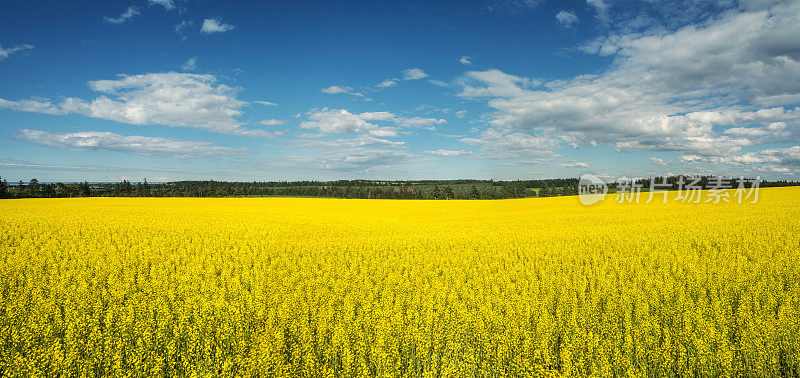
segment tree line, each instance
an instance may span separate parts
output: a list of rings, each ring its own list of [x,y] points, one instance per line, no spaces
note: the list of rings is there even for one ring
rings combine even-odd
[[[495,199],[571,195],[577,194],[577,179],[510,181],[478,180],[430,180],[408,181],[340,180],[330,182],[316,181],[231,182],[219,181],[185,181],[158,183],[121,181],[114,183],[60,183],[41,183],[36,179],[32,179],[27,183],[21,181],[15,184],[9,184],[4,180],[0,180],[0,198],[42,198],[93,197],[226,197],[261,196],[318,197],[366,199]]]
[[[256,196],[313,197],[368,199],[497,199],[578,195],[578,178],[568,178],[506,181],[482,180],[447,180],[385,181],[363,180],[238,182],[212,181],[182,181],[159,183],[121,181],[114,183],[90,183],[86,182],[60,183],[41,183],[35,178],[26,183],[22,181],[11,185],[0,178],[0,198],[55,198],[78,197],[233,197]],[[760,187],[800,185],[797,181],[762,181]],[[671,189],[678,189],[680,176],[673,176],[666,179]],[[709,176],[699,179],[699,187],[708,188],[714,183]],[[644,179],[638,182],[644,190],[648,189],[651,179]],[[618,183],[610,183],[609,192],[618,190]]]

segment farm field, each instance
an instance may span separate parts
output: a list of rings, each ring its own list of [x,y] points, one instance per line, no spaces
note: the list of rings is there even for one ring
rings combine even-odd
[[[615,204],[612,196],[595,206],[582,206],[576,197],[473,201],[363,200],[301,198],[93,198],[0,200],[0,376],[58,375],[97,376],[137,375],[420,376],[632,375],[637,376],[693,375],[798,376],[800,372],[800,188],[761,188],[759,203],[685,203]]]

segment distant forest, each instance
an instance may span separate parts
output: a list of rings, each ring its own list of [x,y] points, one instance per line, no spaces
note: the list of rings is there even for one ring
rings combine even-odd
[[[285,197],[312,197],[378,199],[495,199],[578,195],[578,178],[572,178],[505,181],[483,180],[435,180],[389,181],[361,180],[315,181],[228,182],[218,181],[182,181],[161,183],[135,182],[124,181],[115,183],[40,183],[37,179],[10,184],[0,178],[0,198],[53,198],[76,197],[266,197],[270,196]],[[761,181],[760,187],[799,186],[800,182],[790,181]],[[666,179],[674,191],[678,189],[679,176],[671,176]],[[708,177],[703,177],[698,184],[704,188],[712,187]],[[648,191],[650,184],[649,179],[638,181],[643,191]],[[609,192],[616,192],[618,183],[610,183]]]

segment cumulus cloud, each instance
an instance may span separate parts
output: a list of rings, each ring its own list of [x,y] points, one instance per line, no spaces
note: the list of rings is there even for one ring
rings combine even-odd
[[[9,48],[3,48],[0,44],[0,61],[6,59],[11,55],[22,51],[29,50],[34,48],[34,46],[29,44],[24,44]]]
[[[402,72],[402,80],[417,80],[425,78],[429,76],[422,70],[418,68],[413,68],[411,69],[407,69]],[[377,88],[386,88],[394,86],[399,83],[400,79],[396,78],[390,78],[376,85]],[[344,93],[357,94],[352,92],[352,88],[346,87],[339,87],[333,86],[332,88],[338,88],[345,89],[345,92],[338,91],[335,93]]]
[[[497,69],[491,69],[483,71],[472,71],[468,72],[462,77],[455,81],[461,88],[460,96],[467,98],[508,97],[518,97],[522,96],[526,93],[525,88],[537,84],[535,81],[525,78],[507,74]]]
[[[512,13],[512,14],[516,13],[527,12],[535,9],[539,6],[542,1],[540,0],[494,0],[491,4],[487,5],[487,9],[494,11],[498,11]]]
[[[597,18],[604,22],[609,21],[608,10],[609,6],[605,2],[604,0],[587,0],[587,5],[595,9]]]
[[[151,124],[169,126],[198,128],[220,133],[247,136],[271,136],[268,132],[261,130],[250,130],[242,128],[236,118],[242,114],[241,109],[247,102],[236,99],[233,88],[217,83],[214,75],[204,75],[172,72],[137,75],[120,75],[117,79],[92,81],[88,83],[90,88],[102,95],[92,100],[69,97],[57,102],[39,98],[14,101],[0,99],[0,108],[57,115],[76,114],[128,124],[141,125]]]
[[[376,147],[387,148],[400,148],[405,146],[405,142],[401,141],[393,141],[368,135],[363,135],[353,138],[343,138],[331,140],[307,140],[301,141],[297,144],[302,147],[313,147],[336,148],[349,148],[368,147],[372,148]]]
[[[461,87],[460,96],[470,99],[483,100],[495,111],[486,118],[491,128],[506,132],[527,131],[577,147],[611,144],[621,151],[678,151],[690,156],[733,156],[745,147],[772,142],[797,140],[800,108],[794,106],[800,99],[800,38],[800,24],[795,21],[800,11],[800,3],[780,3],[767,11],[732,11],[697,25],[689,25],[674,31],[657,30],[646,34],[618,34],[591,41],[582,47],[583,52],[614,57],[614,64],[604,73],[578,76],[568,80],[539,81],[492,70],[468,72],[456,82]],[[592,5],[600,10],[605,3],[593,0]]]
[[[195,58],[189,58],[181,65],[181,69],[185,71],[189,71],[194,70],[197,68],[197,59]]]
[[[154,137],[136,136],[124,136],[109,132],[90,131],[86,132],[64,133],[35,130],[23,129],[18,131],[16,138],[35,144],[64,149],[75,150],[102,151],[110,151],[132,153],[144,155],[160,155],[184,158],[203,156],[212,156],[245,152],[241,149],[215,146],[211,143],[179,140]]]
[[[769,163],[769,167],[773,168],[778,167],[786,168],[782,170],[769,169],[775,172],[787,172],[800,169],[800,146],[793,146],[786,148],[775,148],[765,149],[758,151],[745,153],[732,156],[719,158],[718,162],[736,165],[743,164],[756,164]]]
[[[578,23],[578,18],[574,12],[561,10],[557,13],[555,17],[561,27],[568,28],[572,27]]]
[[[120,24],[124,23],[140,13],[136,7],[130,6],[118,17],[114,17],[104,16],[103,20],[108,23],[113,24]]]
[[[367,98],[363,93],[356,91],[351,87],[332,85],[328,87],[320,89],[322,93],[334,95],[337,94],[346,94],[360,99],[366,101],[371,101],[371,99]]]
[[[482,131],[477,137],[468,137],[459,139],[461,142],[481,147],[487,157],[500,159],[526,157],[533,156],[544,156],[553,155],[552,149],[558,145],[559,141],[521,132],[514,132],[492,129]]]
[[[680,161],[687,163],[694,163],[701,162],[704,160],[701,156],[695,155],[684,155],[680,157]]]
[[[304,170],[317,169],[363,173],[368,173],[376,171],[389,171],[397,173],[400,166],[404,164],[417,155],[408,152],[405,146],[405,142],[389,140],[379,136],[363,133],[352,137],[337,137],[331,140],[322,135],[310,136],[295,142],[296,147],[303,150],[303,154],[287,159],[290,165],[303,167]],[[385,115],[378,112],[370,116],[384,119]]]
[[[417,80],[425,78],[429,76],[428,74],[427,74],[422,70],[418,68],[410,68],[412,69],[407,69],[403,71],[403,79],[406,80]]]
[[[12,101],[0,99],[0,108],[8,109],[18,111],[23,111],[40,113],[54,115],[64,115],[68,113],[59,106],[50,102],[49,100],[42,98],[35,97],[35,98]]]
[[[323,133],[332,134],[343,134],[367,131],[378,126],[370,124],[365,120],[357,115],[343,109],[337,110],[322,109],[322,110],[309,114],[308,120],[301,123],[301,128],[312,129],[317,129]]]
[[[388,120],[394,116],[390,113],[381,112],[375,113],[367,113],[355,114],[343,109],[330,109],[324,108],[322,109],[313,111],[307,114],[307,119],[300,124],[301,128],[317,130],[324,134],[340,134],[363,133],[378,137],[397,136],[396,128],[381,126],[367,121],[375,121]]]
[[[660,166],[667,166],[668,164],[663,160],[659,158],[655,157],[652,157],[648,159],[654,164]]]
[[[321,89],[321,92],[328,94],[332,94],[349,93],[349,91],[353,88],[343,87],[332,85],[332,86],[325,88]]]
[[[210,34],[215,33],[222,33],[227,32],[234,29],[234,25],[223,23],[218,19],[214,18],[204,19],[201,29],[202,33]]]
[[[322,135],[363,133],[375,137],[394,137],[398,135],[399,128],[424,128],[433,130],[435,125],[446,123],[444,119],[399,116],[389,112],[374,112],[352,113],[344,109],[332,109],[324,108],[310,111],[306,114],[307,119],[299,124],[301,128],[319,131]],[[378,121],[385,124],[379,126]],[[390,123],[392,126],[384,125]]]
[[[781,164],[790,165],[796,168],[800,168],[800,146],[797,145],[787,148],[769,149],[761,151],[761,154],[769,154],[774,157],[776,157],[781,160]]]
[[[394,166],[401,162],[406,160],[413,155],[405,151],[389,149],[359,148],[353,148],[344,150],[336,150],[322,154],[315,158],[320,159],[320,168],[331,170],[343,170],[367,172],[384,167]]]
[[[410,68],[412,69],[407,69],[402,72],[402,80],[418,80],[430,76],[418,68]],[[323,92],[332,94],[339,93],[346,93],[358,96],[363,96],[363,94],[358,92],[354,92],[352,88],[339,86],[333,86],[323,89]],[[391,87],[395,86],[399,83],[401,79],[395,78],[389,78],[377,84],[375,87],[379,89]],[[371,89],[365,89],[368,91]]]
[[[179,35],[183,41],[187,41],[188,37],[187,33],[189,28],[193,25],[193,22],[188,20],[183,20],[175,26],[174,31],[175,29],[175,33]]]
[[[262,125],[273,126],[281,125],[285,124],[285,121],[284,120],[274,119],[266,119],[268,120],[263,120],[258,123]]]
[[[396,121],[399,125],[407,127],[428,128],[426,129],[435,130],[435,125],[439,124],[443,124],[447,122],[445,119],[428,118],[418,117],[413,117],[407,118],[399,117]]]
[[[442,156],[447,157],[457,156],[470,155],[474,153],[472,151],[464,150],[450,150],[440,149],[438,150],[426,151],[426,153],[434,155]]]
[[[461,56],[459,59],[460,64],[469,65],[472,63],[471,60],[472,58],[468,56]]]
[[[397,85],[398,81],[397,79],[388,79],[382,82],[377,85],[380,88],[384,88],[391,87]]]
[[[590,163],[578,162],[575,162],[571,163],[565,163],[559,164],[559,167],[564,168],[587,168],[591,166],[592,164]]]
[[[175,5],[173,0],[148,0],[149,4],[154,5],[160,5],[167,9],[174,9]]]

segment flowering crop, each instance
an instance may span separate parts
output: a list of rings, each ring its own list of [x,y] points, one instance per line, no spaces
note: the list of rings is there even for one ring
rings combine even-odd
[[[454,376],[603,375],[703,375],[798,376],[800,364],[800,188],[768,188],[756,204],[687,204],[681,203],[619,204],[609,201],[585,208],[576,197],[486,201],[351,200],[283,198],[168,199],[108,198],[0,200],[0,376],[59,375],[95,376],[104,375]]]

